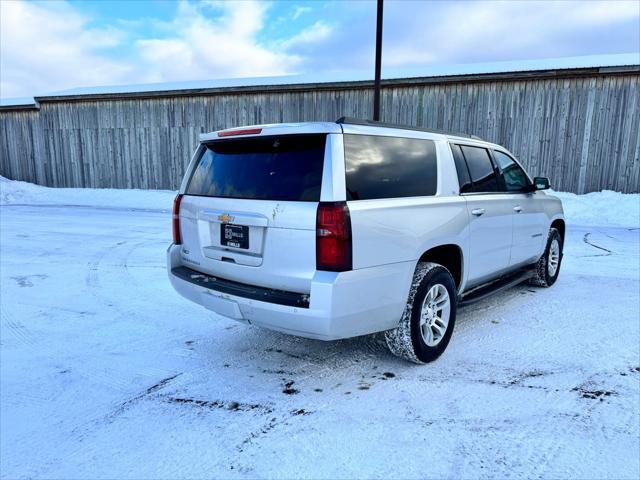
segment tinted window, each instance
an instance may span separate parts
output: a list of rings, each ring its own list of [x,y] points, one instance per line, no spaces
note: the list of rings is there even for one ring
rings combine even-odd
[[[460,146],[463,153],[471,175],[472,187],[468,190],[471,192],[493,192],[500,191],[498,184],[497,179],[489,153],[486,149],[477,147]]]
[[[350,200],[357,200],[421,196],[427,196],[436,194],[437,180],[436,151],[434,142],[429,140],[363,135],[344,135],[347,197]]]
[[[460,187],[460,193],[464,193],[470,191],[471,185],[470,174],[460,147],[460,146],[451,144],[451,148],[455,164]]]
[[[320,195],[326,135],[289,135],[291,136],[250,138],[217,141],[209,143],[202,154],[187,189],[187,194],[217,197],[293,201],[319,201]]]
[[[494,157],[505,185],[506,191],[515,192],[523,191],[529,184],[529,181],[523,169],[509,156],[501,152],[493,150]]]

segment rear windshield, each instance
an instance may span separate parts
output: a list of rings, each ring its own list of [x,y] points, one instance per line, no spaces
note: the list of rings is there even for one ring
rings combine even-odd
[[[326,135],[314,134],[260,137],[214,141],[206,144],[189,183],[186,193],[190,195],[231,198],[290,201],[319,201],[320,195]]]

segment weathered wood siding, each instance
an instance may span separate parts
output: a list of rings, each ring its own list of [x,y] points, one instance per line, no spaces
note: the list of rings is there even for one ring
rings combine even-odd
[[[140,98],[66,99],[41,100],[39,110],[0,110],[0,175],[54,187],[177,188],[200,132],[251,124],[321,120],[332,121],[343,115],[364,118],[371,118],[372,90],[369,85],[343,85],[332,87],[281,89],[276,88],[231,90],[213,93]],[[640,75],[612,73],[553,78],[528,78],[434,82],[387,82],[382,92],[382,121],[470,133],[505,146],[521,160],[532,174],[549,176],[555,189],[580,193],[608,189],[626,192],[639,192],[640,185]]]

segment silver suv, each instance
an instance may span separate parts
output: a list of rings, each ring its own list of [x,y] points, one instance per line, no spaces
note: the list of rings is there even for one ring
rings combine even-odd
[[[274,124],[230,129],[202,135],[173,206],[173,243],[167,251],[170,282],[181,295],[225,317],[299,336],[327,340],[384,332],[387,343],[393,353],[417,363],[432,361],[444,351],[453,332],[457,307],[526,280],[546,288],[556,281],[561,264],[565,225],[561,201],[543,191],[549,188],[548,178],[531,179],[513,156],[501,146],[470,136],[342,118],[335,123]]]

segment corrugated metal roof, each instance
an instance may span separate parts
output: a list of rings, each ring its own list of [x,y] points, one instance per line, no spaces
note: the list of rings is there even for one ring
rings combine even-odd
[[[60,97],[70,97],[145,93],[224,89],[231,88],[272,87],[293,85],[372,81],[372,71],[345,71],[316,74],[292,75],[268,77],[230,78],[194,81],[85,87],[81,87],[37,96],[35,98]],[[640,64],[640,53],[601,55],[544,59],[449,65],[433,65],[417,68],[387,69],[383,70],[383,80],[419,78],[429,78],[521,72],[611,67],[635,66]],[[0,100],[0,107],[25,107],[37,105],[33,97]]]
[[[0,98],[0,107],[16,107],[35,108],[36,104],[33,97],[18,97],[16,98]]]

